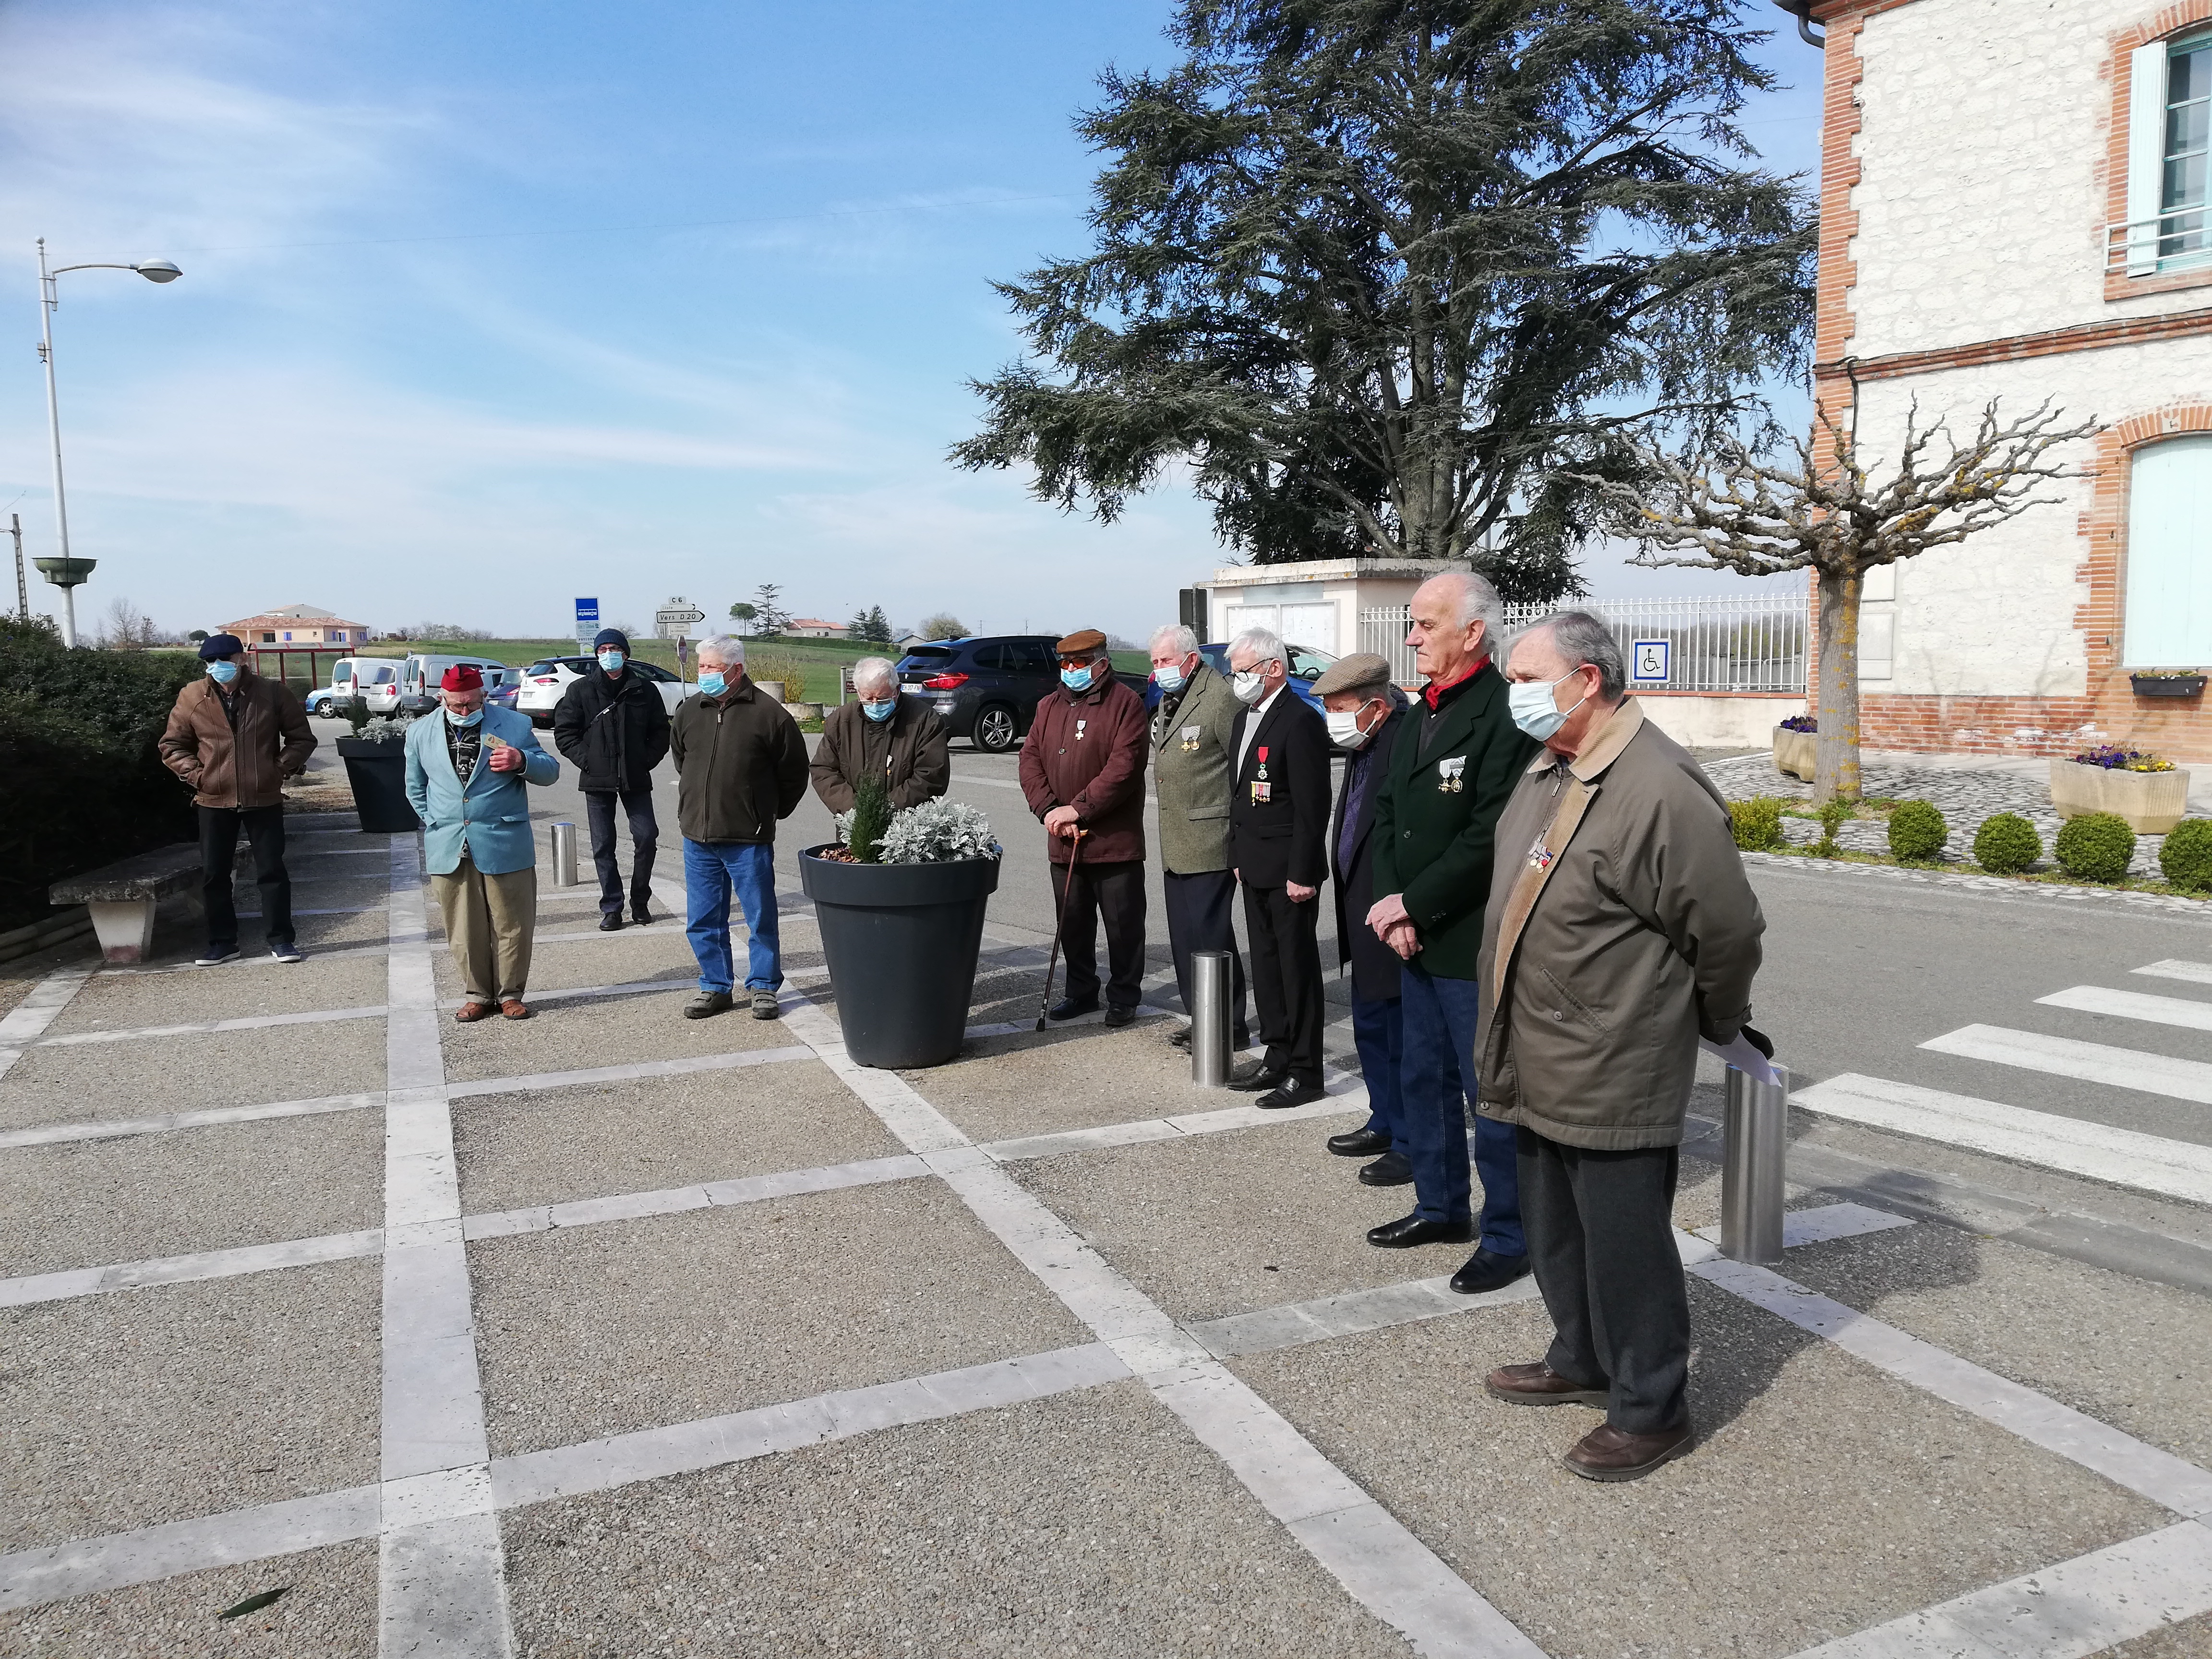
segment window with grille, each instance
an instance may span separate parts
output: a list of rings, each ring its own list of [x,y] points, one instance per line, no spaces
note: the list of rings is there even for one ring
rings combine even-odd
[[[2212,177],[2208,177],[2208,139],[2212,139],[2212,31],[2153,43],[2135,51],[2131,60],[2128,221],[2118,236],[2130,276],[2144,276],[2212,264]]]

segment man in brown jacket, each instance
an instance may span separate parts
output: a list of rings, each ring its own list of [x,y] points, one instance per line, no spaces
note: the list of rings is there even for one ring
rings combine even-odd
[[[1115,677],[1103,632],[1086,629],[1059,641],[1061,687],[1041,700],[1020,754],[1019,777],[1028,804],[1046,827],[1056,915],[1066,916],[1060,943],[1066,968],[1066,996],[1048,1012],[1051,1019],[1066,1019],[1096,1009],[1101,998],[1095,943],[1099,914],[1103,911],[1110,972],[1105,989],[1107,1025],[1131,1024],[1140,994],[1145,958],[1145,775],[1149,736],[1143,701]]]
[[[885,785],[892,809],[902,810],[944,795],[950,781],[949,733],[941,719],[919,698],[902,696],[894,663],[879,656],[859,660],[852,670],[855,701],[828,711],[810,768],[814,792],[833,814],[852,810],[857,787],[866,777],[876,777]]]
[[[303,959],[294,941],[289,873],[285,867],[281,783],[303,771],[316,744],[300,698],[281,683],[266,680],[253,671],[243,643],[234,635],[209,635],[198,649],[207,676],[180,691],[158,746],[164,763],[194,791],[199,825],[207,946],[198,965],[216,965],[238,957],[238,920],[232,895],[238,830],[244,826],[253,854],[265,939],[276,960],[292,963]]]
[[[1733,840],[1726,805],[1691,757],[1625,697],[1625,664],[1609,629],[1587,613],[1567,611],[1540,622],[1516,641],[1508,672],[1514,721],[1547,746],[1524,773],[1500,818],[1480,971],[1486,1004],[1478,1043],[1481,1114],[1516,1126],[1522,1215],[1533,1270],[1557,1334],[1543,1360],[1493,1370],[1486,1386],[1494,1398],[1529,1406],[1572,1402],[1605,1407],[1607,1418],[1564,1455],[1567,1468],[1593,1480],[1632,1480],[1687,1450],[1692,1439],[1685,1397],[1690,1336],[1685,1281],[1671,1222],[1680,1141],[1701,1038],[1727,1045],[1745,1031],[1765,923]]]

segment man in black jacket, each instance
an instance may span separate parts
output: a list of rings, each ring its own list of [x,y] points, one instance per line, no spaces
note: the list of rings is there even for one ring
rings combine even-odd
[[[670,749],[670,720],[658,687],[629,667],[629,641],[619,629],[602,629],[592,641],[597,665],[568,686],[554,716],[555,741],[559,752],[576,767],[586,800],[592,856],[601,886],[601,931],[617,931],[623,926],[624,896],[616,841],[617,800],[627,814],[635,855],[629,906],[637,924],[650,921],[648,901],[658,830],[652,794],[652,771]]]
[[[1331,784],[1325,724],[1297,694],[1288,690],[1287,653],[1279,638],[1263,629],[1240,633],[1229,649],[1232,692],[1244,706],[1234,726],[1236,782],[1231,796],[1231,855],[1243,890],[1258,1032],[1267,1048],[1260,1071],[1231,1087],[1263,1095],[1255,1104],[1268,1109],[1307,1104],[1322,1097],[1323,991],[1317,943],[1318,892],[1328,874],[1327,834]]]
[[[1402,1013],[1401,958],[1364,924],[1374,901],[1372,835],[1376,800],[1393,747],[1407,725],[1408,700],[1390,678],[1390,663],[1380,654],[1363,653],[1340,659],[1316,682],[1332,744],[1346,755],[1345,775],[1328,840],[1340,969],[1350,968],[1352,1031],[1371,1111],[1365,1126],[1328,1137],[1327,1149],[1340,1156],[1374,1158],[1358,1173],[1361,1183],[1378,1187],[1409,1184],[1413,1177],[1400,1126]]]

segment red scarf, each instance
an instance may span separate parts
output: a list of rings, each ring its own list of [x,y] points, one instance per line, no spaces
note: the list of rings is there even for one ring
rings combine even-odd
[[[1489,657],[1486,655],[1474,661],[1462,672],[1448,681],[1432,681],[1426,686],[1423,694],[1431,712],[1438,707],[1441,694],[1479,673],[1489,662]]]

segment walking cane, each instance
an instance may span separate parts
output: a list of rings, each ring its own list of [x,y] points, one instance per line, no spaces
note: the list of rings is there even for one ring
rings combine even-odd
[[[1048,962],[1048,973],[1035,1030],[1041,1032],[1046,1029],[1047,1021],[1046,1012],[1049,1007],[1052,987],[1069,905],[1075,886],[1075,877],[1084,830],[1078,828],[1072,842],[1068,871]]]

